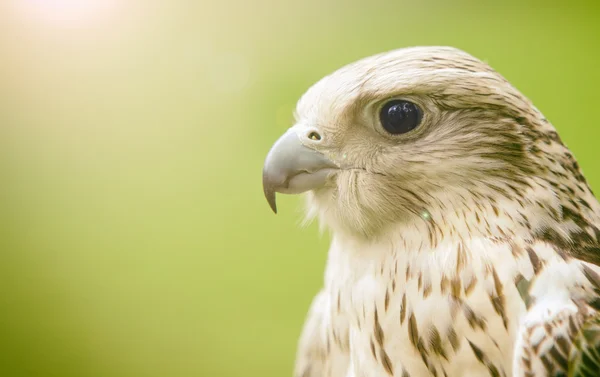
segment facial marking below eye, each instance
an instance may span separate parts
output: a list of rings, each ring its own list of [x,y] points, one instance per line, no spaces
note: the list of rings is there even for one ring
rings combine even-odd
[[[397,135],[409,132],[418,127],[422,118],[422,111],[417,105],[411,102],[403,100],[393,100],[386,103],[382,108],[380,114],[380,121],[384,129],[392,135]]]

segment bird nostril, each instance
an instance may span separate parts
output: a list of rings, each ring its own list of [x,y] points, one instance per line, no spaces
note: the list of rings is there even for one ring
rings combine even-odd
[[[317,141],[321,140],[321,136],[318,132],[314,131],[312,131],[308,134],[308,138],[311,140]]]

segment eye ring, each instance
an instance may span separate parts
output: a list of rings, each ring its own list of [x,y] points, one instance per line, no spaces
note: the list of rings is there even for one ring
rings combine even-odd
[[[396,99],[386,102],[381,109],[379,116],[382,127],[389,133],[393,135],[398,135],[407,133],[418,127],[421,122],[423,114],[422,110],[415,104],[409,101]]]

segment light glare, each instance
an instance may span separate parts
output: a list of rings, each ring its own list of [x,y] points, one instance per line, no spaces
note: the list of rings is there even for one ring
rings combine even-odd
[[[55,22],[66,25],[76,23],[86,23],[105,13],[106,10],[114,3],[113,0],[28,0],[24,1],[16,0],[17,4],[25,14],[44,20]]]

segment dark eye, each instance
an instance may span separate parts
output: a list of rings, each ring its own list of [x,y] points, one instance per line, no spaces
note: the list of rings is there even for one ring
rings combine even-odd
[[[411,102],[400,100],[392,100],[384,105],[380,114],[380,120],[383,127],[387,132],[394,135],[406,133],[416,128],[419,124],[422,117],[422,113],[418,106]]]

